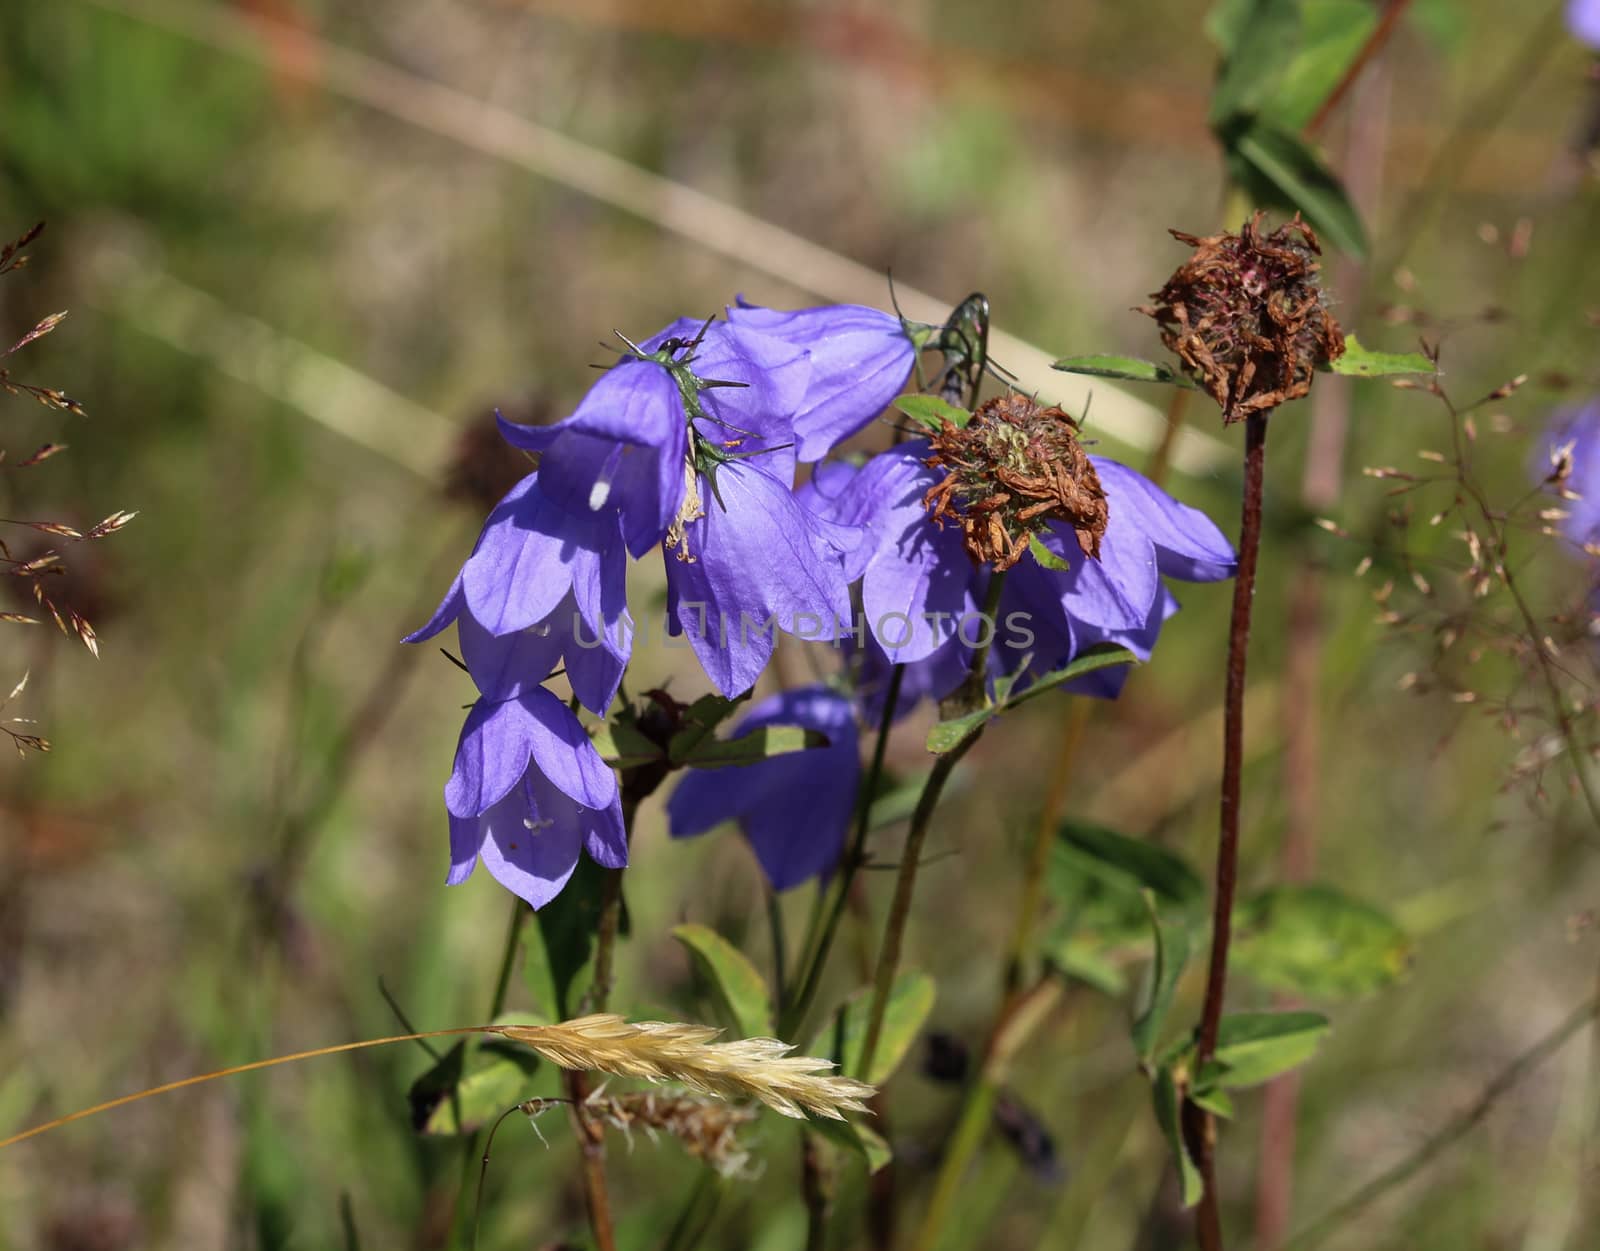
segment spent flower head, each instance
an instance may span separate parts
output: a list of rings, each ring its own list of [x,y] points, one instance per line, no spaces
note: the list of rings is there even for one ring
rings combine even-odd
[[[1163,344],[1181,360],[1185,371],[1218,403],[1228,424],[1308,394],[1316,369],[1343,355],[1344,341],[1340,327],[1328,309],[1326,294],[1318,283],[1320,248],[1314,231],[1297,216],[1269,233],[1261,229],[1263,214],[1258,210],[1239,232],[1200,237],[1173,230],[1173,236],[1196,249],[1141,311],[1159,322]]]

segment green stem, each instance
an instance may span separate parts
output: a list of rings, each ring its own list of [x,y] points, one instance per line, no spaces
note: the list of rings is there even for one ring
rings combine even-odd
[[[983,726],[979,725],[935,761],[915,807],[897,876],[896,887],[877,961],[869,1021],[857,1072],[864,1080],[871,1071],[881,1036],[887,1005],[899,967],[905,930],[909,922],[920,858],[933,816],[945,786],[957,763],[981,735]],[[988,658],[997,630],[990,628],[974,652],[968,678],[957,699],[968,711],[979,706],[986,697],[984,686]],[[991,624],[997,615],[1005,574],[997,572],[990,579],[982,615]]]
[[[895,665],[892,671],[879,724],[871,765],[863,778],[858,796],[855,832],[829,899],[825,920],[815,932],[815,941],[800,980],[800,991],[787,1011],[780,1014],[779,1036],[788,1040],[802,1024],[820,985],[830,951],[848,902],[850,890],[865,858],[865,846],[870,827],[871,808],[881,782],[888,741],[898,703],[904,672],[904,665]]]
[[[512,909],[487,1019],[491,1023],[499,1017],[505,1006],[522,927],[531,910],[521,899],[513,897]],[[461,1161],[461,1182],[458,1189],[451,1245],[458,1247],[471,1246],[473,1217],[462,1200],[470,1191],[478,1174],[480,1131],[475,1131],[464,1139]],[[461,1117],[457,1108],[458,1125]]]

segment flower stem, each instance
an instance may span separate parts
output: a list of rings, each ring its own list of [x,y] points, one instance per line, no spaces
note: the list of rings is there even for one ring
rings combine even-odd
[[[910,916],[920,856],[944,787],[958,762],[983,733],[981,724],[936,759],[915,806],[896,881],[896,886],[877,961],[869,1021],[857,1072],[862,1077],[871,1072],[882,1031],[888,1001],[898,972],[904,935]],[[996,630],[990,629],[974,652],[967,680],[957,698],[969,710],[979,706],[987,698],[984,685],[988,658]],[[997,613],[1005,574],[996,572],[990,579],[983,610],[984,618],[992,623]]]
[[[1196,1053],[1196,1072],[1215,1056],[1225,996],[1233,904],[1236,891],[1243,750],[1243,729],[1246,662],[1262,524],[1262,501],[1268,412],[1251,414],[1247,420],[1240,540],[1232,609],[1226,676],[1224,750],[1220,808],[1220,825],[1210,958]],[[1202,1251],[1221,1251],[1223,1245],[1215,1165],[1215,1117],[1191,1102],[1184,1107],[1184,1134],[1202,1175],[1204,1188],[1197,1215],[1197,1234]]]
[[[892,728],[904,674],[904,665],[895,665],[892,670],[878,729],[871,765],[863,779],[858,797],[855,831],[833,890],[825,920],[817,932],[816,940],[799,981],[800,991],[780,1018],[779,1036],[788,1040],[802,1024],[818,989],[832,944],[848,902],[850,890],[865,858],[865,845],[870,826],[871,807],[881,781],[889,735]]]
[[[579,1144],[586,1204],[597,1251],[615,1251],[615,1237],[605,1173],[604,1127],[588,1118],[586,1102],[590,1092],[587,1075],[579,1070],[564,1074],[563,1083],[571,1102],[570,1113]],[[594,960],[594,979],[587,996],[587,1012],[605,1012],[612,984],[614,949],[620,923],[622,869],[610,869],[604,874]],[[624,788],[623,828],[631,836],[639,800]]]

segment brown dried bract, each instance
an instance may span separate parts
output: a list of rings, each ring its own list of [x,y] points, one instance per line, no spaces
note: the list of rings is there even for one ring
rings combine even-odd
[[[1159,322],[1163,344],[1181,360],[1185,369],[1219,404],[1226,424],[1308,394],[1316,370],[1344,352],[1343,333],[1326,306],[1326,297],[1318,282],[1320,247],[1314,232],[1298,217],[1267,234],[1262,233],[1260,210],[1237,233],[1200,237],[1174,230],[1169,233],[1196,251],[1151,298],[1157,303],[1139,309]]]
[[[1105,493],[1093,466],[1077,438],[1077,423],[1059,407],[1042,407],[1027,397],[1014,394],[993,398],[980,405],[965,428],[947,424],[929,439],[934,452],[925,463],[946,470],[946,477],[928,491],[923,502],[936,522],[954,521],[963,531],[965,549],[974,561],[1002,572],[1017,563],[1028,549],[1032,537],[1053,520],[1072,526],[1081,551],[1097,559],[1109,516]]]

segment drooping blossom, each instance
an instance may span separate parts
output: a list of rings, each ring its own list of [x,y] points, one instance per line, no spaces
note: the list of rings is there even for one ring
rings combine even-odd
[[[731,697],[750,689],[770,658],[778,631],[832,639],[849,608],[840,560],[859,537],[801,510],[792,495],[795,461],[793,415],[805,397],[812,364],[806,349],[737,324],[679,321],[642,343],[603,375],[569,419],[550,427],[501,424],[508,440],[540,454],[544,490],[568,514],[599,519],[616,512],[629,551],[638,556],[659,544],[665,549],[671,625],[685,635],[718,692]]]
[[[599,756],[574,714],[552,693],[536,685],[509,699],[477,701],[465,719],[445,796],[450,828],[451,886],[466,881],[480,859],[496,880],[537,909],[547,903],[565,886],[583,852],[607,868],[624,867],[628,852],[616,777]]]
[[[866,528],[870,540],[850,558],[850,570],[861,573],[861,604],[871,640],[862,657],[868,690],[886,687],[885,665],[906,664],[905,692],[943,696],[958,686],[976,648],[992,632],[991,672],[1018,674],[1019,687],[1100,643],[1119,644],[1145,660],[1177,602],[1161,583],[1163,575],[1190,581],[1213,581],[1232,576],[1235,552],[1224,536],[1205,515],[1171,498],[1141,475],[1108,458],[1083,456],[1074,483],[1043,484],[1065,464],[1058,455],[1034,465],[1026,453],[1041,444],[1031,433],[1037,423],[1054,422],[1048,411],[1027,415],[1024,429],[999,419],[1017,414],[1002,407],[974,417],[966,469],[952,469],[948,455],[937,459],[929,440],[912,440],[875,457],[856,471],[830,464],[801,492],[806,504],[831,520]],[[1087,676],[1070,689],[1111,697],[1119,692],[1127,670],[1111,669]],[[988,621],[980,614],[995,567],[1007,569],[997,612]],[[991,482],[978,473],[985,439],[995,453]],[[1007,480],[1035,491],[1038,497],[1006,485]],[[959,514],[954,521],[934,515],[942,510]],[[985,419],[1000,422],[992,431],[980,426]]]
[[[436,635],[453,622],[457,624],[464,661],[481,694],[490,699],[506,699],[538,686],[561,664],[579,701],[600,716],[610,707],[631,652],[631,632],[625,619],[625,554],[615,509],[571,514],[541,491],[541,472],[525,476],[492,511],[473,550],[431,620],[405,640],[418,643]]]
[[[800,726],[827,735],[829,745],[772,757],[754,764],[691,772],[683,778],[666,806],[673,838],[701,834],[724,822],[738,822],[773,890],[785,890],[835,868],[850,828],[860,776],[857,729],[851,701],[825,686],[808,686],[773,695],[753,705],[740,721],[733,735],[736,739],[764,726]]]
[[[806,389],[792,420],[797,454],[802,462],[817,461],[884,412],[907,383],[918,351],[912,328],[895,315],[860,305],[838,305],[783,311],[742,304],[728,310],[729,321],[808,351],[812,367]]]

